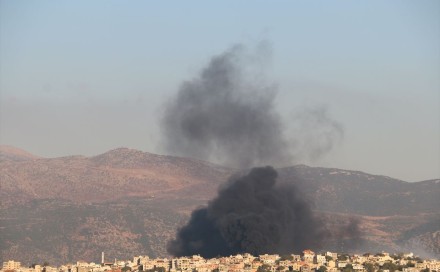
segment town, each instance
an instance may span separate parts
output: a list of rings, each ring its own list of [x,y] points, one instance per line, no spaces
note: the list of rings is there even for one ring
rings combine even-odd
[[[188,257],[164,258],[150,258],[146,256],[136,256],[133,260],[106,262],[103,251],[101,258],[101,264],[78,261],[76,264],[67,264],[56,267],[51,266],[47,263],[40,265],[34,264],[29,267],[25,267],[18,262],[12,260],[4,262],[0,272],[123,272],[248,272],[377,272],[440,272],[440,261],[433,259],[423,259],[411,253],[399,254],[390,254],[385,252],[374,254],[367,253],[360,255],[341,254],[330,252],[326,252],[318,254],[310,250],[304,250],[302,255],[287,255],[267,254],[256,256],[249,254],[239,254],[234,256],[206,259],[198,255]]]

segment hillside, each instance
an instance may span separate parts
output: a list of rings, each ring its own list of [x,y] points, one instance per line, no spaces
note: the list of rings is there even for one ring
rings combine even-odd
[[[39,158],[39,157],[28,152],[24,150],[11,146],[4,145],[0,145],[0,161],[19,161],[34,160]]]
[[[361,215],[378,216],[409,215],[416,215],[422,213],[437,213],[440,206],[440,180],[433,180],[411,183],[384,176],[373,175],[357,171],[351,171],[338,169],[300,166],[285,168],[279,170],[281,179],[288,182],[297,179],[297,184],[303,191],[314,199],[317,209],[324,211],[333,212],[352,213]]]
[[[195,194],[193,197],[207,200],[212,196],[220,183],[227,179],[230,174],[231,170],[200,161],[168,156],[162,156],[124,148],[120,148],[94,157],[73,156],[49,159],[27,160],[20,161],[12,160],[2,160],[0,174],[2,189],[0,195],[3,206],[14,205],[18,202],[22,203],[34,199],[62,199],[72,201],[76,203],[95,203],[115,200],[120,198],[135,197],[176,197],[183,194],[189,190]]]
[[[34,156],[24,151],[20,152],[13,148],[5,149],[1,148],[0,175],[1,186],[0,237],[1,261],[12,258],[26,263],[46,261],[58,263],[82,259],[98,262],[101,250],[110,258],[124,258],[140,254],[155,256],[164,256],[166,243],[174,234],[177,227],[183,224],[194,208],[207,203],[216,193],[218,187],[225,183],[234,170],[198,160],[158,155],[125,148],[116,149],[94,157],[74,156],[47,159]],[[358,245],[359,250],[368,251],[390,250],[395,251],[410,250],[440,256],[440,216],[439,209],[440,181],[434,180],[412,183],[381,176],[377,176],[355,171],[309,167],[300,165],[279,169],[280,182],[294,183],[313,204],[317,212],[336,227],[356,217],[359,222],[362,238]],[[335,242],[327,247],[350,250],[346,245]]]

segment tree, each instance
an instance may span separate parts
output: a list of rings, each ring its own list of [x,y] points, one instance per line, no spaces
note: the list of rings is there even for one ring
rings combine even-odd
[[[381,266],[382,270],[390,270],[388,271],[393,272],[397,270],[397,265],[393,263],[389,262],[385,262],[387,263],[384,263],[382,267]]]
[[[338,255],[338,260],[341,261],[347,261],[348,259],[348,255],[346,254],[340,254],[342,255]]]
[[[270,272],[271,270],[270,271],[270,266],[266,264],[262,264],[264,265],[259,266],[257,270],[257,272]]]
[[[317,271],[320,272],[326,272],[327,271],[327,267],[325,266],[320,266]]]
[[[127,266],[125,266],[120,270],[123,272],[131,271],[131,268]]]
[[[327,262],[331,261],[332,260],[334,259],[330,256],[325,256]]]
[[[353,272],[354,270],[353,271],[353,266],[351,264],[347,264],[342,270],[342,272]]]
[[[404,254],[402,253],[396,253],[398,254],[394,254],[391,256],[394,260],[398,260],[402,259]]]
[[[412,259],[418,263],[422,263],[424,261],[419,257],[415,257]]]
[[[367,272],[374,272],[375,270],[375,268],[373,264],[371,263],[365,263],[364,266]]]

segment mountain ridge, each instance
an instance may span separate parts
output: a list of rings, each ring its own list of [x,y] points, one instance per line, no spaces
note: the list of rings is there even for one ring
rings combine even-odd
[[[190,160],[202,163],[213,166],[237,170],[237,169],[219,165],[211,162],[193,158],[189,158],[180,156],[168,155],[157,154],[132,148],[120,146],[98,154],[88,156],[79,154],[58,156],[56,157],[44,157],[36,155],[25,150],[20,148],[9,145],[0,145],[0,155],[4,154],[6,155],[13,154],[15,149],[17,152],[21,152],[34,159],[50,159],[73,158],[95,158],[115,155],[120,155],[120,153],[133,154],[141,154],[145,156],[164,157],[170,158]],[[307,168],[324,169],[338,171],[342,171],[372,176],[400,181],[407,183],[420,183],[424,182],[428,183],[432,182],[436,183],[440,183],[440,178],[434,178],[426,180],[409,181],[395,178],[386,175],[378,174],[372,174],[359,170],[348,170],[341,168],[331,167],[311,166],[299,163],[291,166],[276,168],[280,170],[289,168],[293,167],[298,168]]]
[[[191,211],[207,203],[237,170],[194,159],[155,154],[127,148],[118,148],[90,157],[76,155],[56,158],[44,158],[21,160],[0,160],[1,201],[0,216],[0,248],[2,259],[16,259],[25,262],[37,262],[44,259],[53,263],[78,259],[93,260],[103,251],[116,258],[141,254],[153,256],[166,256],[166,242],[174,235],[177,228],[185,223]],[[372,175],[359,171],[298,165],[279,169],[279,182],[293,183],[312,204],[317,215],[329,218],[329,222],[337,226],[353,218],[358,219],[363,236],[363,247],[373,250],[404,250],[409,244],[413,247],[418,244],[433,254],[440,254],[440,242],[434,236],[440,229],[437,223],[440,217],[439,208],[440,183],[436,179],[413,183],[378,175]],[[17,252],[24,256],[17,256]]]
[[[42,158],[38,156],[19,148],[13,146],[7,145],[0,145],[0,161],[7,160],[19,161],[28,160],[32,160]]]

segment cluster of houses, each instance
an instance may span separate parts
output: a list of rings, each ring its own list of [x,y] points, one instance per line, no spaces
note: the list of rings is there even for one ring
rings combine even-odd
[[[20,262],[10,261],[4,262],[0,272],[112,272],[226,272],[399,272],[440,272],[440,261],[423,259],[416,257],[411,253],[407,254],[391,255],[387,253],[355,255],[341,254],[330,252],[316,254],[310,250],[304,250],[302,255],[286,255],[282,256],[275,254],[271,255],[267,254],[256,256],[249,254],[239,254],[234,256],[206,259],[198,255],[189,257],[167,258],[150,258],[146,256],[138,256],[128,261],[115,261],[111,263],[106,263],[103,256],[100,264],[94,263],[80,262],[53,267],[48,265],[34,265],[30,267],[22,267]]]

